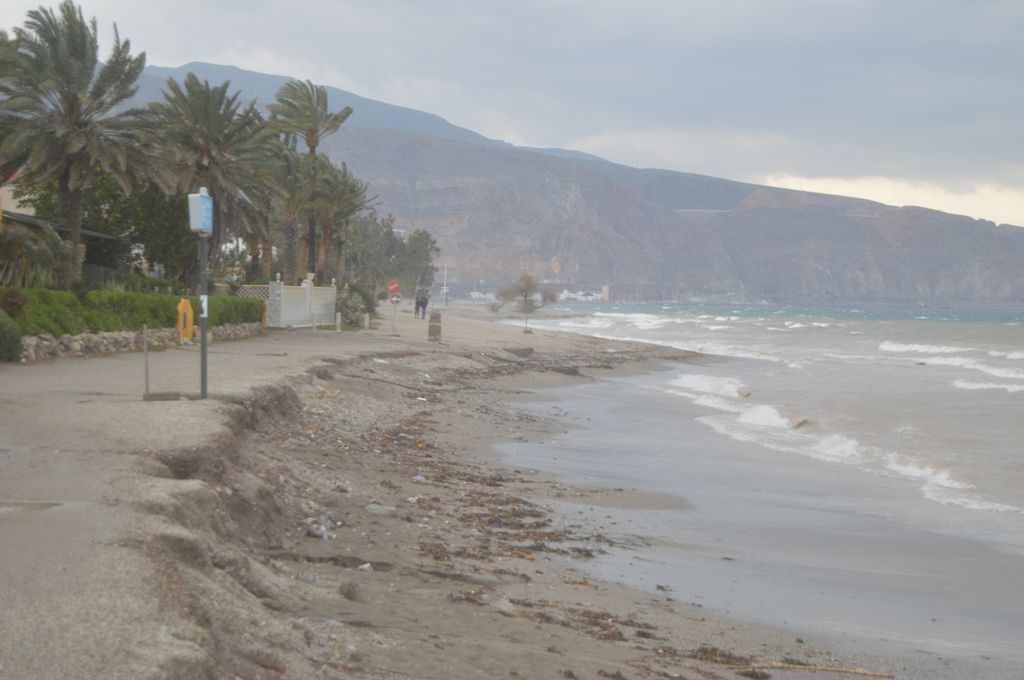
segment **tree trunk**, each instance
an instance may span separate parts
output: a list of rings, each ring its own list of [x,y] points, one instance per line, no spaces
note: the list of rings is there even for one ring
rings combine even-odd
[[[319,243],[317,251],[316,268],[317,278],[322,282],[326,276],[327,261],[331,231],[331,222],[324,222],[320,224]]]
[[[296,272],[300,278],[304,278],[305,274],[308,270],[307,262],[308,252],[308,232],[301,226],[296,223],[297,237],[297,249],[294,262]]]
[[[297,272],[298,258],[299,232],[299,227],[295,216],[287,216],[283,225],[284,237],[282,271],[285,285],[297,285],[299,280]]]
[[[308,249],[306,256],[307,268],[303,270],[303,274],[310,271],[311,269],[315,271],[315,267],[317,262],[317,223],[315,215],[311,215],[308,219],[307,224],[307,230],[306,241]]]
[[[272,248],[271,243],[268,237],[265,236],[261,238],[260,246],[261,258],[261,276],[269,281],[272,274]]]
[[[68,264],[66,271],[66,280],[60,282],[64,288],[70,288],[71,284],[79,279],[81,275],[81,269],[85,254],[85,248],[81,241],[81,225],[82,221],[81,190],[70,186],[70,169],[65,169],[58,181],[58,196],[60,216],[63,224],[69,231],[69,240],[72,245],[70,252],[71,260]]]

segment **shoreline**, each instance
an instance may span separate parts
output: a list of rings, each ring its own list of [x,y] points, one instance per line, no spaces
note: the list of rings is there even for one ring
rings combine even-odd
[[[870,677],[962,678],[971,664],[913,654],[893,657],[838,652],[829,640],[796,639],[789,631],[729,619],[696,605],[676,602],[668,592],[648,593],[590,579],[581,568],[590,553],[611,548],[603,526],[587,526],[547,503],[619,504],[615,490],[585,488],[499,463],[493,444],[523,438],[541,441],[567,424],[530,414],[514,404],[532,388],[596,380],[620,372],[639,373],[696,356],[668,348],[538,331],[525,338],[517,328],[446,312],[444,344],[426,342],[426,325],[400,314],[400,338],[390,337],[390,322],[370,334],[284,333],[219,346],[243,367],[262,360],[273,364],[239,378],[210,411],[196,402],[173,403],[166,411],[124,400],[119,418],[107,405],[80,404],[83,413],[59,423],[23,408],[24,421],[3,423],[7,484],[0,482],[0,503],[57,502],[60,506],[0,515],[0,554],[38,542],[39,532],[83,536],[83,560],[62,577],[86,592],[68,609],[66,588],[46,589],[31,560],[0,559],[3,586],[28,586],[0,620],[0,677],[93,677],[100,668],[105,677],[437,677],[761,677],[808,678],[854,670]],[[139,357],[124,357],[0,371],[0,378],[35,369],[50,400],[58,400],[62,373],[105,375]],[[97,610],[116,613],[103,631],[64,630],[57,638],[39,636],[47,618],[81,622]],[[60,546],[34,546],[34,560],[65,559]],[[634,499],[638,511],[670,506],[675,497]],[[115,422],[126,418],[140,431],[117,435]],[[71,408],[95,385],[64,397]],[[57,463],[53,475],[38,468],[41,459]],[[188,352],[171,352],[161,359],[184,361]]]

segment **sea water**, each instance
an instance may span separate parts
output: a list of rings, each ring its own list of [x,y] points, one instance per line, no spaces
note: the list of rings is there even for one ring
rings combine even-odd
[[[742,616],[848,636],[901,641],[942,653],[1024,659],[1024,327],[1018,314],[667,305],[569,307],[562,318],[531,321],[534,326],[612,338],[655,343],[712,355],[712,361],[553,391],[558,406],[579,426],[549,442],[505,447],[512,462],[560,472],[590,483],[677,494],[693,504],[691,512],[617,512],[619,526],[654,538],[652,549],[612,552],[595,566],[603,574],[643,587],[670,586],[677,594]]]

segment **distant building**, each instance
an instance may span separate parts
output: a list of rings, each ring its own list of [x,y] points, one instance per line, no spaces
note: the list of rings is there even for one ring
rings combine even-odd
[[[406,231],[405,229],[393,228],[392,231],[394,237],[404,242],[407,240]]]

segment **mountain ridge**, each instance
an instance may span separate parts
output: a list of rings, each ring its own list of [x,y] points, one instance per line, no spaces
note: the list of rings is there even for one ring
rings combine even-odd
[[[436,115],[371,100],[334,88],[327,88],[333,110],[352,105],[355,112],[337,133],[323,141],[322,150],[369,182],[381,212],[394,215],[397,227],[428,229],[440,244],[450,283],[463,288],[494,288],[525,272],[557,284],[594,289],[604,284],[673,287],[679,297],[741,301],[781,300],[812,303],[905,303],[934,305],[964,302],[1021,304],[1024,300],[1024,229],[923,208],[890,206],[864,199],[790,190],[670,170],[632,168],[577,151],[518,147],[456,126]],[[265,103],[288,78],[194,62],[174,69],[148,66],[139,100],[159,97],[159,86],[169,75],[181,77],[190,70],[214,83],[229,79],[244,97]]]

